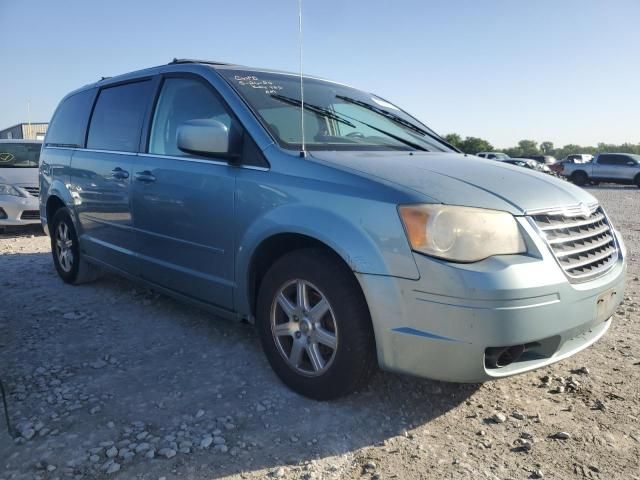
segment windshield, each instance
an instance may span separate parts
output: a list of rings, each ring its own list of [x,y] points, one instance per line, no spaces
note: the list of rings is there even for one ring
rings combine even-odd
[[[37,168],[39,163],[39,159],[41,147],[41,143],[4,143],[0,142],[0,168]]]
[[[305,148],[311,150],[399,150],[450,151],[455,150],[433,131],[394,105],[377,96],[331,82],[304,78],[304,132]],[[301,123],[300,77],[294,75],[252,71],[219,69],[218,70],[250,106],[264,126],[282,147],[290,149],[301,149],[302,144]]]

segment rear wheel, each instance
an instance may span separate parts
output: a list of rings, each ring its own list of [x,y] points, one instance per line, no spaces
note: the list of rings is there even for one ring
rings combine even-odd
[[[98,278],[100,273],[98,268],[86,262],[82,257],[80,251],[77,233],[69,212],[68,208],[61,208],[54,214],[51,224],[51,243],[53,259],[55,267],[59,275],[66,283],[75,284],[79,284],[89,282]]]
[[[586,184],[588,180],[588,177],[586,173],[581,171],[580,171],[573,173],[571,177],[571,181],[575,184],[579,186],[582,186]]]
[[[261,283],[257,305],[257,323],[264,351],[273,369],[283,382],[293,390],[308,397],[320,400],[333,399],[347,394],[365,384],[375,367],[375,351],[374,338],[367,304],[353,273],[332,254],[321,249],[302,249],[283,256],[269,270]]]

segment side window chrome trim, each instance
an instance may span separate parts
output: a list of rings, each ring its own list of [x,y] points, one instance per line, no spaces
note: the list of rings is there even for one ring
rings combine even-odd
[[[225,166],[232,166],[227,162],[212,160],[208,160],[186,157],[162,155],[163,154],[155,154],[132,152],[115,151],[69,147],[45,146],[44,148],[50,149],[78,151],[98,153],[108,153],[122,155],[131,155],[143,157],[152,157],[184,161],[189,162],[209,164]],[[251,165],[239,165],[233,167],[251,170],[264,171],[269,171],[270,168]]]
[[[123,151],[111,150],[97,149],[83,148],[79,148],[75,150],[78,150],[87,152],[98,153],[105,153],[121,155],[137,155],[137,152]]]
[[[65,150],[78,150],[79,147],[68,147],[64,146],[48,145],[45,144],[43,147],[45,149]]]
[[[176,160],[195,163],[200,163],[217,165],[226,166],[231,166],[235,168],[239,168],[255,170],[262,171],[269,171],[269,168],[250,165],[239,165],[235,166],[223,161],[211,160],[207,160],[188,157],[174,156],[160,154],[146,153],[138,153],[138,156],[144,157],[148,157],[165,159]]]

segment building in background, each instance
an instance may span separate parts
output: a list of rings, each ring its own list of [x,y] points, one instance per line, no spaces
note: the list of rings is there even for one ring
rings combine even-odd
[[[44,140],[45,135],[48,127],[48,123],[22,123],[0,130],[0,139],[17,139],[40,140]]]

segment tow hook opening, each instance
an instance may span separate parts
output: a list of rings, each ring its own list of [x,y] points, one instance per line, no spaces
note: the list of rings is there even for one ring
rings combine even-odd
[[[492,369],[505,367],[517,361],[526,350],[526,345],[523,344],[519,345],[500,347],[490,347],[485,350],[485,366]]]

